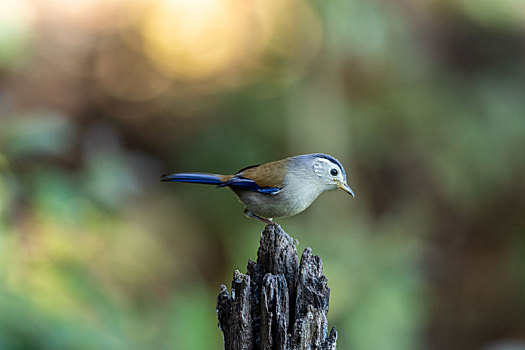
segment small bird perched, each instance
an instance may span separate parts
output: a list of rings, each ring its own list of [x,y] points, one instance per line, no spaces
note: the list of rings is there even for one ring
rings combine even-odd
[[[246,206],[244,212],[246,216],[257,219],[268,224],[272,223],[271,218],[292,216],[304,211],[322,192],[340,188],[354,197],[354,193],[347,183],[345,170],[340,162],[330,155],[319,153],[295,156],[272,162],[246,167],[240,170],[234,175],[226,175],[202,173],[179,173],[163,175],[160,181],[171,181],[217,185],[217,187],[229,187]]]

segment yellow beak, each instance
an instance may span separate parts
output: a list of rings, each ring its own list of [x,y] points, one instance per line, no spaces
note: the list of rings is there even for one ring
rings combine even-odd
[[[349,194],[353,197],[355,197],[353,190],[350,187],[346,182],[342,182],[338,180],[335,180],[337,184],[338,187],[342,190],[348,193]]]

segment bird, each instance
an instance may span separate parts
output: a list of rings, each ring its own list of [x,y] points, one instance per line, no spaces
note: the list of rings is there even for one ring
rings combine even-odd
[[[347,183],[346,172],[341,163],[335,158],[329,155],[321,153],[313,153],[294,156],[267,163],[249,166],[241,169],[233,175],[226,175],[206,173],[176,173],[162,175],[161,181],[168,181],[215,185],[219,187],[229,187],[245,206],[244,213],[247,217],[256,219],[268,224],[273,224],[273,219],[277,218],[293,216],[307,209],[320,194],[326,191],[341,189],[355,198],[354,192]]]

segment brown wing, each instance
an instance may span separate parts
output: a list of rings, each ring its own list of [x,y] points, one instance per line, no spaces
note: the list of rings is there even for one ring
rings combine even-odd
[[[281,187],[286,173],[286,159],[281,160],[263,164],[258,166],[250,167],[243,170],[237,174],[245,178],[253,180],[256,184],[262,187]]]
[[[216,174],[222,182],[225,182],[229,180],[233,177],[235,176],[233,175],[226,175]]]

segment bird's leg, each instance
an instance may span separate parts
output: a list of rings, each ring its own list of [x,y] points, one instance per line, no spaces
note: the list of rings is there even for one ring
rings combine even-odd
[[[244,213],[247,217],[256,219],[263,222],[267,224],[274,224],[272,220],[270,219],[263,218],[253,213],[247,209],[244,209]]]

